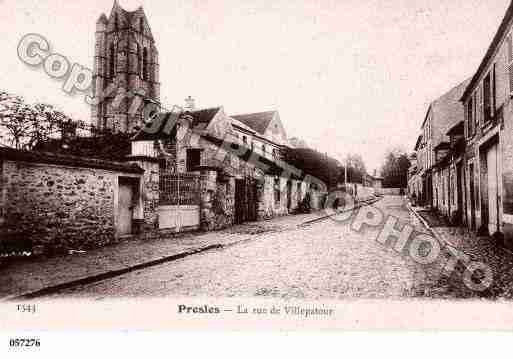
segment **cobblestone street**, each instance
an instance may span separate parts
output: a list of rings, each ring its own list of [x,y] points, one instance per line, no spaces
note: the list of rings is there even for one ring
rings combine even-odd
[[[178,296],[265,297],[319,299],[380,298],[400,298],[424,295],[430,279],[422,266],[384,246],[375,241],[375,230],[369,229],[360,233],[351,230],[349,223],[338,223],[330,219],[304,228],[290,227],[283,231],[255,234],[252,240],[222,250],[206,252],[169,263],[138,271],[104,281],[67,290],[57,293],[52,297],[92,297],[98,299],[114,297],[151,296]],[[375,205],[387,214],[392,214],[401,220],[402,224],[409,223],[421,230],[420,223],[408,212],[403,197],[387,197]]]

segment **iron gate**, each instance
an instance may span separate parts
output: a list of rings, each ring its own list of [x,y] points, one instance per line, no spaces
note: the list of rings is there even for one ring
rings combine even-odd
[[[200,222],[200,176],[195,174],[184,173],[180,174],[161,174],[159,185],[159,229],[173,229],[180,231],[198,229]]]

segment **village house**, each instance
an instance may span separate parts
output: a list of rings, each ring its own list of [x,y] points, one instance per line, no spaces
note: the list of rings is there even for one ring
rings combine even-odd
[[[449,131],[464,118],[464,110],[459,100],[470,80],[470,79],[453,88],[430,104],[421,127],[421,133],[417,139],[413,155],[409,157],[411,163],[408,174],[408,189],[410,197],[414,200],[415,204],[436,210],[449,217],[459,211],[463,213],[461,206],[463,206],[462,195],[451,202],[452,191],[458,188],[451,179],[457,177],[451,175],[450,167],[452,152],[448,151],[451,147],[450,136],[454,133]],[[459,172],[458,183],[462,183],[462,169],[458,167]],[[461,165],[461,157],[457,163]]]
[[[408,179],[410,195],[416,197],[421,204],[430,207],[444,215],[454,224],[462,223],[482,234],[492,235],[500,241],[504,239],[506,245],[513,246],[510,240],[513,236],[513,139],[509,134],[513,127],[511,95],[513,91],[513,2],[509,7],[502,22],[476,72],[472,77],[432,103],[429,108],[422,126],[422,133],[415,146],[416,161],[412,161]],[[422,188],[418,183],[420,177],[422,182]]]
[[[464,131],[466,142],[465,167],[466,198],[465,205],[467,222],[471,228],[493,235],[500,239],[506,237],[506,244],[510,246],[513,233],[513,139],[511,135],[513,128],[513,105],[511,98],[513,91],[513,46],[512,42],[513,2],[509,7],[502,22],[477,70],[462,96],[461,100],[465,108],[465,122]]]
[[[223,228],[232,224],[258,220],[289,214],[296,210],[310,188],[309,182],[304,180],[304,174],[283,162],[281,158],[281,150],[285,146],[287,137],[277,111],[248,115],[228,116],[223,107],[204,109],[197,109],[189,104],[186,112],[178,114],[175,118],[172,113],[163,113],[156,121],[162,121],[157,132],[149,134],[143,129],[133,138],[131,161],[153,161],[159,164],[160,181],[159,228],[173,228],[187,216],[188,226],[210,229]],[[203,196],[224,208],[221,212],[216,206],[212,207],[213,213],[199,213]],[[191,202],[179,203],[185,192],[200,193],[195,206]],[[199,183],[204,176],[209,178],[210,187],[206,191],[212,192],[205,194]],[[200,218],[210,217],[210,222],[200,223]],[[185,181],[189,182],[179,191],[179,185]],[[167,128],[173,129],[169,134],[163,130]]]
[[[436,158],[436,150],[442,150],[444,146],[444,142],[448,142],[447,133],[452,126],[462,120],[463,116],[463,108],[458,100],[468,84],[469,79],[454,88],[430,104],[421,128],[422,132],[418,146],[417,158],[420,165],[418,171],[419,175],[422,180],[422,196],[421,205],[436,209],[441,208],[447,204],[447,201],[439,201],[444,198],[444,191],[441,191],[441,185],[444,185],[446,179],[440,169],[440,162],[442,158]]]
[[[371,175],[366,173],[363,178],[363,186],[365,187],[372,188],[376,190],[383,188],[383,182],[384,178],[377,175],[376,171],[374,174],[375,175]]]

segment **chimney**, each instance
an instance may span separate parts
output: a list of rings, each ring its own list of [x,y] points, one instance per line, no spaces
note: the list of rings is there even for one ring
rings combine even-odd
[[[189,97],[185,99],[185,106],[184,110],[190,112],[195,110],[195,100],[190,95]]]

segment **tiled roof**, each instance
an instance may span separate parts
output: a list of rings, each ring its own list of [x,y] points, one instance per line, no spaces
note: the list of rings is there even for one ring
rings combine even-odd
[[[268,127],[270,123],[273,119],[275,117],[276,111],[268,111],[266,112],[255,113],[249,114],[245,114],[230,116],[233,118],[243,123],[248,126],[255,131],[263,135]]]
[[[433,145],[435,146],[446,139],[446,133],[456,124],[464,119],[464,106],[459,100],[467,87],[471,80],[469,78],[433,102],[430,107],[432,114]]]
[[[419,135],[416,142],[415,148],[414,148],[416,152],[419,149],[422,142],[422,137],[423,136]]]
[[[464,121],[462,120],[455,124],[448,130],[447,135],[449,136],[458,135],[462,135],[464,132]]]
[[[197,110],[190,112],[186,112],[183,114],[188,115],[189,115],[193,117],[193,126],[204,123],[209,124],[216,115],[220,110],[222,108],[218,107],[214,107],[216,108],[213,108]]]
[[[154,122],[143,127],[132,139],[132,141],[151,141],[160,139],[164,137],[168,137],[173,134],[176,129],[176,123],[170,128],[167,127],[168,122],[171,120],[177,121],[177,118],[171,116],[174,114],[179,116],[179,114],[169,112],[161,115],[163,116],[153,121],[161,121],[157,129],[153,129],[153,125],[157,126],[158,125]],[[168,134],[164,133],[164,130],[172,132]]]
[[[177,116],[191,116],[193,121],[192,126],[193,128],[201,124],[208,125],[214,118],[221,108],[217,107],[215,108],[205,109],[185,112],[181,114],[174,112],[170,112],[162,114],[163,118],[156,120],[161,122],[156,130],[151,131],[147,130],[152,128],[152,124],[146,126],[137,133],[132,139],[134,141],[150,141],[159,139],[166,137],[173,136],[174,131],[176,131],[176,126]],[[175,121],[175,123],[168,125],[168,121]],[[164,133],[165,129],[168,133]]]
[[[0,160],[7,160],[37,163],[43,163],[84,168],[93,168],[111,170],[132,173],[142,173],[145,171],[138,166],[138,165],[127,163],[101,160],[97,159],[74,156],[63,155],[45,152],[27,151],[23,151],[5,147],[0,147]]]

